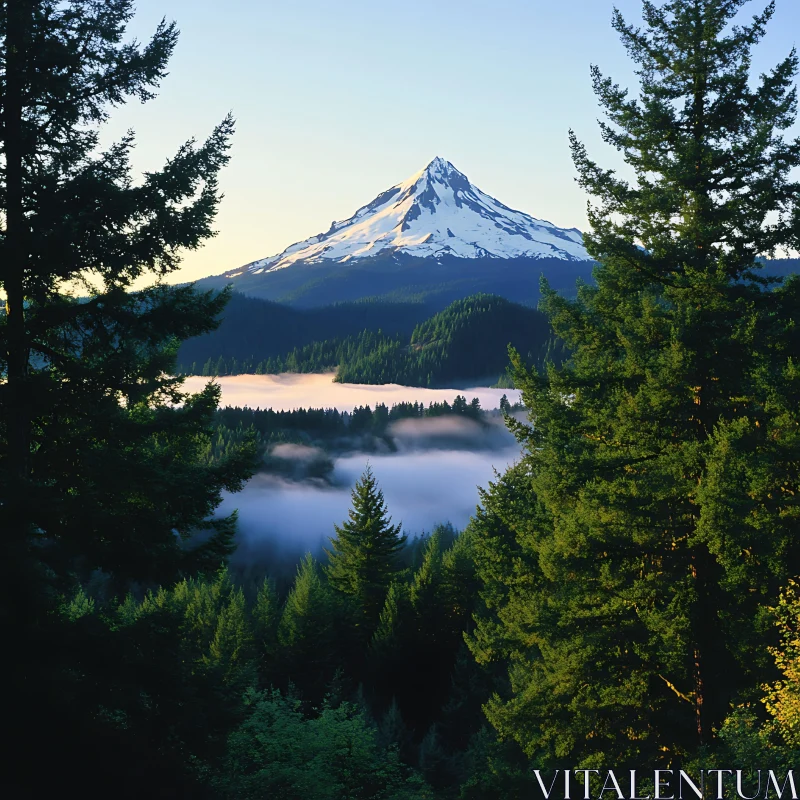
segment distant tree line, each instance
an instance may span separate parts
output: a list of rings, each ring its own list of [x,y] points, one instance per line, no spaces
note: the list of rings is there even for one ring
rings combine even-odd
[[[420,402],[402,402],[390,406],[378,402],[373,408],[368,405],[357,406],[350,412],[334,409],[296,409],[289,411],[262,410],[245,407],[224,407],[215,412],[213,433],[203,446],[203,458],[209,463],[214,463],[238,451],[241,447],[255,445],[259,461],[271,446],[282,443],[313,444],[328,448],[346,439],[361,437],[360,448],[370,447],[364,436],[386,441],[391,423],[404,419],[419,419],[455,415],[486,423],[488,413],[482,409],[478,398],[467,401],[465,396],[457,395],[451,404],[446,401],[431,402],[426,406]],[[508,413],[522,408],[521,404],[513,404],[503,395],[500,402],[501,411]]]

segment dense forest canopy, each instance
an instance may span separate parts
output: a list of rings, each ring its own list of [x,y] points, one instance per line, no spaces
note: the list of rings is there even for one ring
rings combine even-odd
[[[297,308],[233,292],[223,310],[219,312],[220,325],[214,331],[182,342],[178,352],[178,362],[188,374],[197,373],[210,358],[215,364],[220,357],[228,366],[234,361],[248,365],[248,371],[254,372],[257,365],[269,359],[285,358],[291,351],[298,351],[317,342],[341,340],[357,336],[363,331],[381,331],[388,336],[409,336],[416,325],[442,309],[422,302],[392,302],[367,299],[356,302],[334,304],[312,309]]]
[[[231,407],[220,408],[214,415],[214,433],[205,444],[202,456],[210,463],[222,462],[245,445],[254,445],[255,464],[257,469],[278,470],[290,467],[274,455],[276,445],[287,444],[311,445],[333,455],[356,450],[361,453],[395,451],[395,423],[404,420],[431,420],[443,417],[464,418],[488,427],[493,416],[522,411],[522,404],[511,404],[505,395],[501,397],[499,410],[485,411],[475,396],[469,402],[464,395],[456,395],[453,401],[429,402],[428,407],[420,402],[400,402],[389,407],[379,402],[373,407],[364,404],[342,413],[338,409],[302,408],[285,411]],[[334,465],[327,458],[314,466],[328,472]]]
[[[134,280],[149,276],[155,281],[177,269],[181,250],[195,248],[210,235],[219,200],[217,175],[227,160],[233,120],[225,117],[202,143],[190,138],[164,165],[136,182],[131,173],[132,132],[101,152],[98,130],[114,108],[132,97],[144,101],[154,96],[177,40],[177,26],[163,21],[145,44],[127,41],[126,28],[134,10],[130,0],[55,2],[50,0],[15,0],[0,6],[0,220],[0,278],[7,308],[0,325],[0,499],[2,514],[0,614],[8,650],[12,697],[5,717],[11,730],[22,731],[35,719],[43,721],[35,747],[18,735],[5,754],[16,773],[3,780],[27,794],[41,794],[50,778],[77,790],[91,790],[90,774],[137,791],[136,762],[150,762],[153,770],[144,783],[178,784],[183,767],[149,744],[134,719],[147,705],[147,689],[131,693],[128,722],[107,704],[136,659],[116,648],[122,642],[93,628],[73,635],[60,601],[97,570],[121,593],[137,582],[173,582],[187,573],[216,568],[232,548],[235,520],[211,517],[223,490],[236,491],[251,472],[252,452],[247,447],[212,466],[201,459],[202,444],[210,435],[219,392],[214,386],[188,396],[173,377],[177,341],[212,330],[227,297],[158,283],[137,293],[129,291]]]

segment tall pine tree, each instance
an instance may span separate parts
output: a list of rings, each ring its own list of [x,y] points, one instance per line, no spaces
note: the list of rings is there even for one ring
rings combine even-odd
[[[334,677],[337,665],[336,618],[336,603],[327,584],[321,577],[318,564],[309,553],[299,565],[294,584],[287,598],[277,630],[279,647],[279,679],[283,686],[292,684],[304,699],[313,704],[321,701]]]
[[[25,718],[47,715],[48,733],[35,758],[61,759],[77,770],[90,763],[97,742],[114,728],[114,736],[135,735],[107,718],[80,721],[94,705],[80,695],[90,689],[58,614],[59,596],[72,593],[75,580],[99,569],[112,580],[111,591],[121,595],[131,581],[169,581],[184,573],[216,567],[231,550],[234,518],[210,520],[224,489],[237,490],[249,472],[252,455],[242,450],[212,466],[203,459],[220,393],[213,386],[191,397],[172,376],[179,341],[212,330],[227,298],[164,285],[160,280],[178,267],[181,250],[197,248],[209,235],[219,201],[217,175],[227,161],[233,121],[226,117],[204,143],[189,140],[163,167],[135,180],[131,170],[132,133],[101,152],[99,129],[114,108],[132,97],[144,102],[154,96],[178,37],[175,24],[161,23],[145,45],[126,38],[126,27],[133,14],[133,0],[9,0],[0,6],[0,284],[6,300],[0,323],[0,498],[4,527],[0,548],[0,616],[13,659],[13,696]],[[132,285],[149,277],[156,285],[133,293]],[[187,541],[204,528],[204,544],[192,548]],[[9,759],[22,767],[27,753]]]
[[[638,68],[641,85],[638,99],[593,68],[594,89],[607,115],[602,137],[621,152],[636,179],[632,183],[596,164],[573,134],[571,147],[582,185],[594,197],[586,246],[599,263],[595,286],[582,286],[574,303],[546,291],[544,304],[556,334],[573,354],[563,367],[529,374],[516,357],[517,380],[534,424],[512,424],[527,450],[522,463],[489,490],[477,520],[479,567],[486,607],[470,643],[480,662],[506,662],[509,680],[486,708],[500,734],[515,737],[540,764],[666,764],[711,741],[735,696],[757,687],[769,673],[766,610],[790,575],[800,573],[800,479],[796,467],[800,454],[800,345],[794,321],[800,309],[800,281],[771,282],[757,258],[800,244],[800,187],[790,176],[800,162],[800,141],[785,141],[783,133],[795,120],[796,53],[756,80],[750,77],[751,50],[764,34],[774,3],[744,26],[733,22],[746,0],[674,0],[643,3],[644,29],[639,30],[615,12],[613,24]]]
[[[357,624],[366,643],[376,628],[390,584],[402,567],[397,557],[406,540],[406,536],[401,534],[401,525],[392,525],[384,498],[369,464],[352,491],[352,504],[347,521],[335,526],[336,536],[331,539],[332,549],[327,552],[329,560],[326,573],[331,586],[354,603]]]
[[[6,312],[0,323],[0,437],[0,500],[10,524],[3,545],[10,574],[20,574],[32,556],[60,575],[74,569],[76,559],[125,578],[162,579],[174,574],[183,555],[174,531],[184,535],[200,526],[219,501],[221,488],[236,488],[247,471],[242,461],[217,468],[198,464],[197,438],[208,435],[218,394],[213,388],[193,397],[180,393],[180,381],[170,377],[178,341],[212,329],[226,298],[162,285],[130,293],[132,282],[148,275],[157,280],[178,268],[182,248],[196,248],[209,235],[219,200],[217,174],[226,161],[233,120],[226,118],[203,145],[189,140],[161,170],[147,173],[139,184],[131,176],[132,134],[99,153],[99,129],[113,108],[130,97],[149,100],[162,78],[178,35],[174,24],[161,23],[147,45],[124,42],[126,25],[133,13],[132,0],[111,0],[105,3],[21,0],[3,5],[0,15],[1,127],[0,208],[2,212],[0,283],[6,295]],[[207,549],[217,561],[224,541],[214,529]]]

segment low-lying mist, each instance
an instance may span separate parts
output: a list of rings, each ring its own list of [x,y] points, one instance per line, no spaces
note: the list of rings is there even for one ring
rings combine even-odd
[[[239,565],[293,562],[308,550],[319,556],[334,532],[334,526],[347,518],[353,485],[369,462],[379,483],[394,522],[403,522],[403,531],[411,536],[431,531],[436,524],[449,522],[458,529],[465,528],[478,503],[478,486],[484,486],[520,456],[520,448],[498,417],[486,426],[468,419],[445,417],[397,421],[390,430],[397,452],[383,453],[351,451],[334,459],[333,468],[324,477],[314,476],[297,479],[298,474],[256,474],[240,493],[226,496],[220,509],[223,514],[239,509],[239,545],[233,561]],[[280,446],[280,458],[296,458],[299,466],[312,456],[311,448]]]
[[[241,375],[212,378],[196,376],[186,378],[184,386],[187,391],[199,392],[211,379],[219,384],[222,392],[222,405],[243,406],[288,410],[299,408],[335,408],[350,411],[356,406],[383,403],[389,406],[397,402],[423,402],[426,406],[431,402],[452,401],[457,394],[463,394],[468,400],[478,397],[484,409],[498,408],[500,399],[505,394],[512,404],[520,398],[519,390],[481,387],[453,389],[433,389],[401,386],[396,384],[376,385],[334,383],[332,374],[303,374],[287,373],[279,375]]]
[[[472,419],[454,416],[413,419],[403,419],[391,424],[387,432],[399,452],[412,452],[430,450],[499,450],[514,445],[514,438],[504,425],[501,417],[495,417],[482,424]]]

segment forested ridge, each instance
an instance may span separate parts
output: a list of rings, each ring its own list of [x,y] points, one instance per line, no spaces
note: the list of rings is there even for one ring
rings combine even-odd
[[[721,775],[726,796],[766,797],[758,770],[796,770],[800,743],[800,373],[800,278],[768,283],[758,265],[761,255],[800,248],[800,141],[786,136],[796,118],[797,53],[753,78],[750,53],[768,29],[773,3],[745,25],[730,25],[747,0],[676,0],[644,4],[641,30],[615,12],[613,23],[638,70],[638,96],[593,68],[593,87],[606,117],[602,137],[627,160],[631,182],[597,164],[575,133],[570,144],[581,185],[592,198],[586,246],[597,262],[594,281],[571,297],[541,286],[548,338],[533,339],[530,312],[488,295],[466,299],[406,332],[408,349],[363,352],[354,367],[371,376],[390,367],[432,382],[464,368],[456,353],[474,346],[483,321],[509,316],[529,331],[509,356],[526,415],[504,415],[521,448],[519,460],[480,490],[479,505],[463,532],[445,524],[417,537],[393,519],[376,474],[368,466],[355,484],[346,518],[332,523],[324,555],[247,569],[236,563],[237,514],[219,514],[223,493],[236,494],[257,470],[263,444],[333,438],[343,429],[375,435],[406,418],[461,415],[460,425],[481,426],[486,414],[461,395],[451,404],[282,412],[219,408],[218,386],[187,394],[177,373],[180,344],[217,329],[231,294],[165,284],[184,251],[211,237],[235,122],[225,116],[203,141],[190,139],[160,168],[134,181],[131,168],[132,133],[101,152],[98,127],[125,99],[153,97],[177,41],[177,26],[163,21],[144,45],[126,38],[132,3],[22,0],[0,6],[1,276],[7,311],[0,321],[0,503],[0,614],[7,671],[2,787],[10,797],[149,797],[404,800],[520,800],[543,795],[537,769],[747,770],[742,787]],[[547,360],[541,349],[558,340],[564,349]]]
[[[299,308],[316,309],[335,303],[352,303],[367,298],[390,303],[423,303],[438,311],[453,301],[478,293],[489,293],[513,299],[534,307],[540,298],[539,279],[546,274],[553,286],[568,295],[574,295],[577,280],[591,280],[592,261],[566,261],[560,258],[543,258],[525,257],[506,259],[489,256],[465,259],[442,252],[435,258],[424,258],[408,253],[385,251],[368,257],[330,262],[321,261],[298,269],[282,269],[257,272],[241,271],[233,278],[220,275],[198,280],[198,287],[219,289],[229,286],[252,297],[264,298]]]
[[[502,380],[507,371],[509,344],[521,351],[532,365],[541,367],[547,360],[560,364],[565,352],[562,343],[553,335],[547,319],[539,311],[490,295],[475,295],[452,303],[443,310],[414,326],[409,336],[365,329],[356,335],[313,342],[278,356],[260,360],[255,356],[241,358],[212,355],[204,362],[183,363],[179,368],[182,373],[214,376],[247,373],[263,374],[324,372],[335,371],[338,382],[373,384],[395,383],[413,386],[436,387],[462,381]]]
[[[220,357],[228,370],[236,361],[238,370],[254,372],[258,363],[285,357],[293,351],[300,351],[316,342],[338,341],[357,336],[366,330],[376,332],[381,329],[387,336],[409,335],[417,324],[434,314],[439,308],[420,302],[393,302],[369,299],[309,309],[297,308],[232,292],[229,301],[219,315],[219,326],[211,332],[182,342],[178,352],[178,363],[187,371],[200,371],[209,359],[215,366]]]
[[[561,351],[555,344],[548,321],[540,312],[491,295],[476,295],[453,303],[430,319],[416,326],[407,345],[398,340],[386,342],[363,352],[352,354],[338,365],[336,381],[351,383],[396,383],[414,386],[435,386],[459,381],[486,378],[499,379],[507,369],[509,344],[521,351],[528,362],[540,367],[547,358],[554,360]]]

